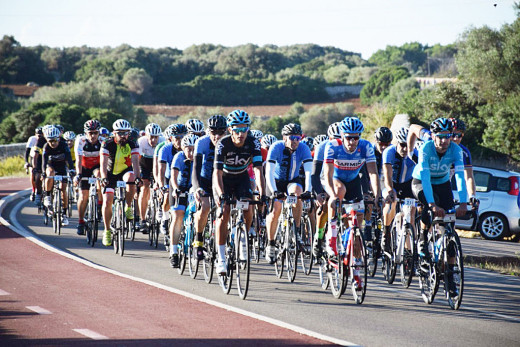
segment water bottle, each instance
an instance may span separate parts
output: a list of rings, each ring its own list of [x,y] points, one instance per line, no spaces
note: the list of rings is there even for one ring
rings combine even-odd
[[[403,252],[404,241],[403,234],[402,236],[403,231],[401,228],[397,234],[397,243],[396,258],[396,262],[399,263],[401,262],[401,256]]]

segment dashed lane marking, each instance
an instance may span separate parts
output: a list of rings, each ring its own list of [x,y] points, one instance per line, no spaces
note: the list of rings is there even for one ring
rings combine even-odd
[[[10,293],[6,291],[0,289],[0,296],[3,296],[10,295]]]
[[[109,338],[96,332],[88,329],[73,329],[73,331],[90,338],[94,340],[104,340]]]
[[[44,315],[52,314],[52,312],[45,309],[39,306],[26,306],[26,308],[35,312],[39,314]]]

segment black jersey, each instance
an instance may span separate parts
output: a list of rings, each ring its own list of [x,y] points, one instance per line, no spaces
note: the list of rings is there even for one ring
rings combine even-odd
[[[57,147],[53,148],[47,143],[43,145],[43,153],[42,168],[44,172],[47,165],[55,167],[60,167],[64,168],[67,163],[70,169],[73,169],[74,167],[70,150],[68,146],[65,141],[60,141]]]
[[[108,166],[107,171],[113,173],[111,174],[116,175],[127,169],[132,167],[132,162],[131,158],[134,154],[138,155],[139,153],[138,146],[135,142],[130,140],[123,146],[119,145],[115,142],[114,138],[110,138],[102,143],[101,148],[101,154],[108,157]]]
[[[249,165],[252,163],[254,167],[261,167],[262,163],[261,146],[259,141],[249,134],[247,135],[244,145],[241,147],[236,147],[231,138],[231,134],[222,138],[217,145],[215,151],[215,155],[214,168],[216,169],[223,170],[225,175],[234,175],[243,173],[247,171]]]

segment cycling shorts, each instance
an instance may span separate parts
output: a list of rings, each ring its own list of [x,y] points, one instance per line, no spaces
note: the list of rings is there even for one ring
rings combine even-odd
[[[344,200],[350,201],[355,200],[362,200],[363,198],[363,194],[360,176],[359,178],[359,175],[350,182],[345,182],[336,178],[333,179],[342,183],[343,183],[346,189],[346,194],[345,192]]]
[[[248,172],[246,171],[242,173],[235,175],[228,175],[223,177],[224,194],[236,199],[244,198],[248,199],[252,199],[253,196]]]
[[[281,192],[288,193],[287,189],[290,184],[296,184],[303,188],[303,186],[302,182],[303,182],[300,177],[296,177],[289,181],[283,180],[275,180],[276,186],[276,187],[280,193]],[[274,192],[269,191],[271,190],[267,186],[267,194],[272,196]]]
[[[96,166],[90,169],[88,168],[82,167],[82,177],[88,178],[93,176],[95,170],[99,170],[99,165]],[[90,186],[88,180],[81,180],[80,187],[81,190],[89,190]]]
[[[113,193],[117,185],[117,181],[124,181],[123,176],[127,173],[133,173],[132,169],[133,168],[129,167],[124,170],[116,175],[112,174],[111,171],[107,172],[107,177],[108,183],[104,190],[104,193]]]

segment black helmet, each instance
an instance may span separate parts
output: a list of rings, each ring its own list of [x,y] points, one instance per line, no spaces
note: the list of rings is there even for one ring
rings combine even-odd
[[[207,120],[208,128],[211,129],[226,129],[227,127],[227,122],[226,118],[222,115],[214,115]]]
[[[430,126],[430,129],[432,133],[436,133],[444,131],[449,131],[449,132],[453,131],[453,125],[451,121],[447,118],[440,117],[433,121]]]
[[[285,125],[282,130],[282,135],[300,135],[302,134],[302,130],[300,125],[295,123],[290,123],[286,125]]]
[[[454,118],[450,118],[449,120],[451,121],[453,130],[464,132],[466,131],[466,125],[464,121],[460,119]]]
[[[43,128],[40,126],[36,128],[35,131],[35,135],[43,135]]]
[[[380,127],[376,130],[375,135],[375,137],[378,142],[389,143],[392,141],[393,137],[392,131],[389,128],[385,127]]]
[[[171,135],[184,135],[187,133],[187,129],[185,125],[180,123],[172,124]]]
[[[84,123],[84,132],[100,130],[101,126],[100,122],[97,120],[89,120]]]

